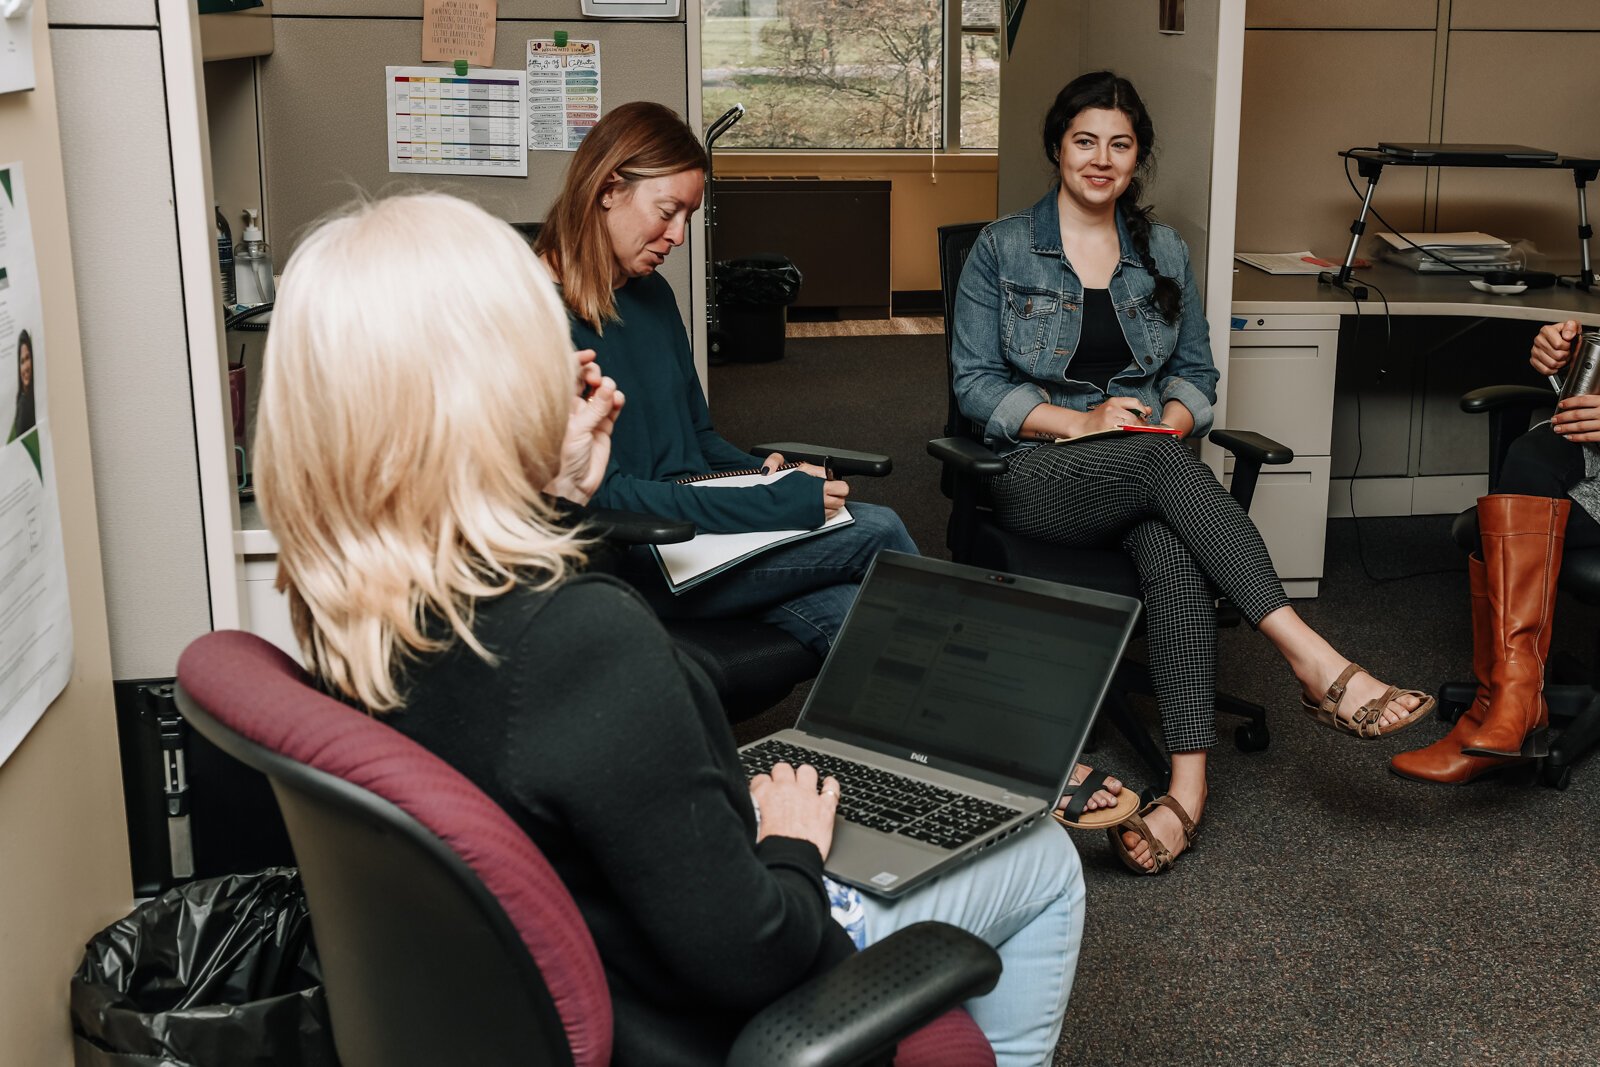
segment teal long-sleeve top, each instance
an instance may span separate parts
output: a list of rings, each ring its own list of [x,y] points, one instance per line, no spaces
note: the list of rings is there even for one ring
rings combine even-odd
[[[760,461],[729,442],[714,430],[704,395],[695,372],[689,342],[671,286],[657,274],[629,280],[614,293],[620,321],[606,322],[602,336],[580,319],[571,317],[573,342],[578,349],[593,348],[602,371],[614,379],[627,398],[612,437],[612,452],[606,475],[591,504],[694,522],[700,530],[718,533],[814,528],[824,522],[822,480],[797,474],[750,488],[711,488],[676,484],[677,479],[692,475],[752,468]]]

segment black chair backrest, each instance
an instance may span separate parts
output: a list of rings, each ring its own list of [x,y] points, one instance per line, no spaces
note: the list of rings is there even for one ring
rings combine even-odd
[[[987,222],[977,222],[942,226],[938,228],[939,259],[944,318],[944,334],[947,359],[947,418],[944,432],[946,436],[974,436],[970,423],[959,411],[953,386],[953,368],[949,358],[953,347],[956,296],[962,271],[971,250]]]

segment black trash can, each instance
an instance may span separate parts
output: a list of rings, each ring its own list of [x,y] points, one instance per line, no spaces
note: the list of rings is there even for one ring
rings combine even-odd
[[[716,345],[718,362],[768,362],[783,358],[786,330],[786,308],[797,299],[802,279],[800,271],[786,256],[764,253],[716,263],[719,337]]]
[[[70,982],[75,1067],[339,1067],[299,872],[293,868],[270,868],[259,872],[190,882],[149,901],[96,935],[87,945],[84,960]]]

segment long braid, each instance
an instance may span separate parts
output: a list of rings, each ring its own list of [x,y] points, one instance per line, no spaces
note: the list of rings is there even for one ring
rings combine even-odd
[[[1118,201],[1133,244],[1141,264],[1154,278],[1153,302],[1167,324],[1176,324],[1182,309],[1182,289],[1175,279],[1161,274],[1150,250],[1150,237],[1153,209],[1138,203],[1142,192],[1140,179],[1134,177]]]

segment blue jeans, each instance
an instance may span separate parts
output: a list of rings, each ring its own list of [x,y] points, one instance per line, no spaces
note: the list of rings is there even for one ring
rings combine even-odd
[[[880,549],[916,554],[918,550],[898,516],[888,507],[863,503],[849,503],[853,524],[764,552],[729,571],[677,596],[669,592],[656,561],[646,548],[630,552],[621,576],[642,593],[661,619],[706,619],[754,617],[780,628],[821,657],[825,658],[852,604],[862,578]]]
[[[1003,962],[1003,972],[994,991],[965,1005],[995,1050],[998,1067],[1041,1067],[1053,1061],[1081,947],[1085,910],[1085,890],[1080,859],[1068,835],[1053,821],[1044,816],[1039,823],[996,848],[894,901],[864,895],[868,945],[918,921],[933,920],[949,923],[977,935],[996,948]]]

